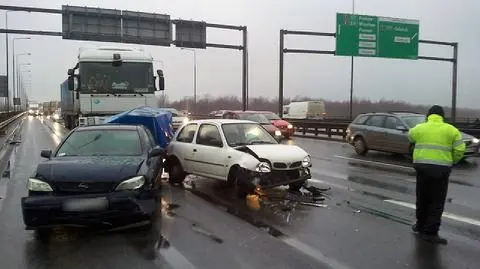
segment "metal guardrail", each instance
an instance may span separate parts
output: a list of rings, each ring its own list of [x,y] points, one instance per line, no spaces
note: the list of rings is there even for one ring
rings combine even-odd
[[[1,113],[0,116],[0,130],[4,128],[14,121],[22,116],[24,116],[26,112],[7,112],[5,113]]]
[[[332,140],[332,136],[340,136],[345,139],[346,135],[346,130],[350,121],[346,119],[338,119],[311,120],[289,119],[285,119],[290,123],[295,126],[296,132],[299,132],[304,135],[311,134],[315,136],[323,135]],[[458,122],[454,125],[461,131],[473,136],[480,137],[480,124],[473,122]],[[211,116],[203,115],[193,115],[188,117],[191,119],[205,119],[212,118]]]
[[[341,136],[344,140],[346,136],[346,130],[349,123],[345,122],[340,123],[332,122],[313,121],[297,120],[289,120],[290,123],[295,126],[296,130],[304,135],[309,134],[314,134],[314,136],[322,135],[326,135],[328,138],[332,138],[332,136]],[[461,131],[476,137],[480,137],[480,128],[475,128],[464,126],[456,126]]]

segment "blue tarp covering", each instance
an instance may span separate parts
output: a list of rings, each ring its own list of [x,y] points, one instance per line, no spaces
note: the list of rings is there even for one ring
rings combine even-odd
[[[155,137],[159,146],[166,147],[170,141],[173,136],[172,115],[170,112],[163,110],[146,106],[142,106],[110,117],[105,120],[105,123],[130,124],[138,124],[143,125],[149,129]]]

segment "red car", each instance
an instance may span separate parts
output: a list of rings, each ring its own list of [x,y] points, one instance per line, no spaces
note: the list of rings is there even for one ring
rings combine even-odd
[[[282,119],[276,114],[272,112],[268,111],[256,111],[256,113],[264,115],[267,119],[271,121],[271,123],[281,131],[282,135],[288,139],[293,136],[293,135],[295,131],[294,126],[288,122]]]
[[[256,122],[262,125],[272,136],[278,140],[282,139],[282,132],[278,128],[274,126],[270,120],[262,113],[260,113],[256,111],[228,111],[223,114],[223,118],[236,119],[244,120],[248,120]]]

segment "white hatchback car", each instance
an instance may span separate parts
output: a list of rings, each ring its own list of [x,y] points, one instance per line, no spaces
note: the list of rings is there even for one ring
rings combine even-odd
[[[289,184],[290,189],[299,190],[311,176],[309,168],[311,164],[311,159],[308,153],[299,147],[294,145],[279,144],[260,124],[251,121],[228,119],[209,119],[192,121],[182,126],[167,147],[167,165],[170,183],[182,183],[188,173],[226,181],[228,185],[236,187],[239,195],[243,196],[254,191],[256,187],[266,188]]]

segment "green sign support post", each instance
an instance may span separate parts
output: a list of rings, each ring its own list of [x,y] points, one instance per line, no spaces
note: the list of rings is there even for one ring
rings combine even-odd
[[[387,58],[410,59],[414,60],[418,59],[419,29],[419,21],[415,20],[392,18],[350,14],[337,13],[336,44],[336,51],[335,55],[344,56],[378,57]]]

